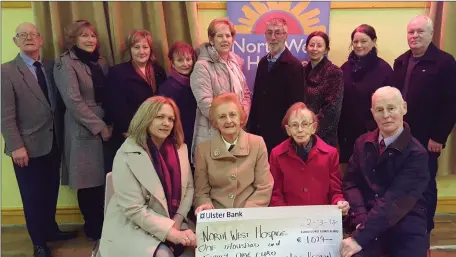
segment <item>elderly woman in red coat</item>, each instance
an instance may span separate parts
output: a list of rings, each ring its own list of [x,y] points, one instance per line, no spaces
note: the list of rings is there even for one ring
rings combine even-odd
[[[289,136],[289,138],[274,148],[271,153],[270,158],[270,166],[271,172],[274,178],[274,186],[270,206],[290,206],[313,205],[329,205],[333,204],[339,207],[344,215],[348,214],[349,204],[343,199],[341,177],[339,167],[339,157],[337,149],[327,144],[315,134],[318,126],[317,116],[301,102],[297,102],[289,108],[282,122]]]

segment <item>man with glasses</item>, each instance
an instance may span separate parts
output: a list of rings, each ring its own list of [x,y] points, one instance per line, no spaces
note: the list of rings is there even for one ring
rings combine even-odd
[[[434,228],[434,218],[437,202],[437,191],[436,176],[438,168],[438,159],[449,135],[455,126],[456,116],[456,62],[453,56],[439,49],[432,43],[433,33],[433,24],[430,18],[423,15],[419,15],[410,21],[407,27],[407,41],[410,49],[395,60],[393,68],[395,85],[401,92],[408,105],[408,113],[403,119],[409,124],[414,137],[428,150],[430,179],[428,189],[425,194],[427,203],[428,233]]]
[[[341,250],[341,257],[379,257],[383,256],[396,257],[425,257],[428,247],[428,236],[426,232],[426,217],[425,200],[423,194],[427,187],[429,176],[427,164],[428,156],[426,149],[412,135],[413,130],[402,120],[408,109],[408,105],[403,99],[400,92],[397,88],[388,86],[377,89],[372,97],[372,106],[371,111],[378,127],[375,131],[366,133],[357,139],[343,181],[344,198],[350,203],[350,222],[354,231],[349,238],[343,240]]]
[[[53,83],[52,71],[53,64],[40,60],[40,49],[43,43],[43,39],[35,26],[29,22],[18,25],[13,41],[21,51],[14,60],[1,65],[1,94],[2,132],[5,142],[5,153],[12,157],[14,169],[22,199],[27,228],[34,246],[34,257],[48,257],[52,255],[46,243],[50,241],[71,239],[76,236],[75,232],[61,232],[55,220],[56,208],[59,188],[61,151],[62,119],[62,102]]]
[[[269,154],[272,149],[283,141],[289,137],[287,135],[281,126],[281,122],[288,108],[296,102],[300,102],[304,100],[304,88],[303,69],[302,65],[299,61],[289,50],[285,45],[288,36],[287,31],[288,31],[286,21],[281,18],[273,18],[267,22],[266,27],[265,35],[268,47],[269,53],[261,59],[258,65],[254,86],[254,91],[252,99],[252,104],[247,127],[250,133],[262,136],[264,138]]]

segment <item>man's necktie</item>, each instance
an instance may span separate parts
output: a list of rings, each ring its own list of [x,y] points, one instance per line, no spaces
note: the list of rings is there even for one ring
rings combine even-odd
[[[37,61],[33,64],[36,68],[36,73],[39,85],[48,102],[49,103],[50,103],[48,94],[48,90],[45,76],[42,70],[42,64],[39,62]]]
[[[236,145],[233,144],[232,143],[228,149],[228,151],[231,151],[234,147]]]
[[[386,145],[383,138],[380,142],[379,147],[379,155],[380,155],[384,152],[386,148]]]
[[[276,62],[269,61],[268,59],[268,72],[271,70],[275,63]]]

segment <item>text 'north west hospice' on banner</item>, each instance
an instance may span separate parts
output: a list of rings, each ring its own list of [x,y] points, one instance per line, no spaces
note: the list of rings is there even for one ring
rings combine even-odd
[[[228,18],[234,23],[236,32],[235,42],[233,45],[234,52],[244,59],[243,71],[246,77],[249,88],[253,91],[253,87],[257,66],[260,59],[268,53],[268,49],[265,37],[266,25],[267,21],[275,17],[283,18],[287,22],[288,32],[288,38],[286,44],[291,53],[297,57],[301,61],[306,60],[305,44],[307,37],[311,32],[319,30],[328,33],[329,27],[330,2],[299,1],[301,2],[227,2],[227,10]]]
[[[198,245],[196,252],[196,257],[270,257],[274,256],[281,257],[338,257],[342,240],[342,211],[333,205],[316,206],[271,207],[261,208],[225,209],[202,211],[198,215],[196,234]]]

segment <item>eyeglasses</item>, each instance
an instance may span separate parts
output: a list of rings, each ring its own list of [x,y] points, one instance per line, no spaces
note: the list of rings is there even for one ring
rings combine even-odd
[[[28,32],[20,32],[22,33],[17,33],[16,36],[17,38],[24,39],[28,38],[29,35],[32,39],[40,37],[40,33],[36,32],[26,33]]]
[[[281,37],[283,35],[287,34],[287,32],[277,31],[267,31],[265,34],[270,37],[272,37],[273,34],[276,37]]]
[[[302,122],[301,124],[297,123],[294,123],[287,125],[294,130],[298,130],[301,126],[304,129],[308,128],[314,123],[316,122],[306,123],[308,122]]]

